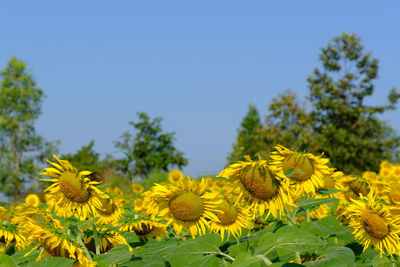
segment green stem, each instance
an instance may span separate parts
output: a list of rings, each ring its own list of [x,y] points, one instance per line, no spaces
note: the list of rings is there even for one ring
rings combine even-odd
[[[220,255],[225,257],[231,260],[232,261],[234,261],[236,259],[231,256],[222,252],[219,252]]]
[[[310,216],[310,212],[309,209],[306,209],[306,220],[307,222],[311,222]]]
[[[296,262],[297,264],[301,264],[302,263],[301,258],[299,251],[296,251]]]
[[[273,264],[268,258],[263,255],[257,255],[253,256],[255,257],[262,260],[266,265],[271,265]]]
[[[94,233],[95,249],[96,255],[99,255],[100,253],[100,242],[98,233],[96,228],[94,228]]]
[[[81,238],[77,238],[77,240],[86,257],[91,261],[92,261],[92,258],[89,252],[83,242]]]

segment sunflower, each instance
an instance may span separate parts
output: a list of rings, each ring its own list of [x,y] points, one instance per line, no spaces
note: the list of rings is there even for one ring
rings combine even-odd
[[[267,212],[267,218],[270,213],[276,218],[278,215],[278,211],[283,211],[286,205],[293,206],[293,200],[291,195],[288,190],[288,186],[281,181],[267,166],[265,160],[252,161],[249,156],[245,156],[246,161],[240,161],[229,166],[222,171],[217,177],[225,177],[232,180],[238,186],[234,192],[238,194],[240,199],[241,198],[247,201],[253,213],[253,218],[255,218],[257,213],[262,216]]]
[[[82,220],[98,215],[95,210],[103,207],[100,198],[107,198],[108,196],[93,185],[101,184],[100,182],[90,181],[90,179],[81,177],[92,173],[89,171],[78,172],[76,168],[71,165],[67,160],[60,160],[57,156],[53,155],[58,162],[59,163],[48,161],[53,167],[46,168],[39,174],[54,178],[52,179],[41,179],[44,181],[49,181],[54,183],[44,191],[50,193],[48,197],[48,204],[53,207],[56,214],[62,217],[68,217],[77,215]]]
[[[39,196],[36,194],[28,194],[25,198],[25,204],[32,207],[39,207],[40,203],[41,203],[40,200]]]
[[[95,222],[99,225],[106,224],[113,224],[117,223],[120,217],[121,217],[122,209],[121,207],[122,205],[120,201],[115,201],[110,198],[103,198],[99,200],[101,201],[102,205],[101,209],[96,209],[97,214],[101,217]]]
[[[173,184],[178,184],[180,180],[184,179],[184,176],[181,170],[174,170],[170,172],[169,171],[168,178],[169,182]]]
[[[347,208],[350,219],[350,227],[354,228],[353,234],[356,239],[361,241],[365,252],[365,250],[372,245],[379,253],[381,257],[386,251],[390,254],[399,254],[400,250],[400,239],[398,235],[400,232],[400,226],[399,222],[394,221],[394,217],[390,211],[389,207],[377,202],[375,193],[372,191],[366,196],[360,196],[360,199],[356,200],[352,199],[352,203]]]
[[[122,235],[116,232],[106,231],[107,232],[102,232],[99,237],[100,245],[99,247],[100,253],[106,253],[113,248],[118,245],[125,245],[129,248],[130,252],[133,252],[132,248],[131,248]],[[91,235],[83,237],[83,241],[88,250],[94,253],[96,253],[96,249],[95,242],[93,235]]]
[[[294,195],[300,195],[303,193],[310,195],[314,194],[317,189],[322,187],[324,184],[323,176],[331,174],[327,165],[329,159],[314,155],[310,153],[300,153],[294,152],[280,145],[275,146],[276,151],[272,151],[270,158],[271,158],[270,166],[276,169],[278,176],[282,177],[286,184],[289,185],[294,183]]]
[[[397,180],[399,180],[400,178],[400,165],[393,165],[392,169],[391,170],[392,172],[392,176]]]
[[[56,228],[40,223],[28,218],[24,225],[24,229],[30,234],[32,241],[36,241],[37,243],[30,252],[26,253],[25,256],[29,255],[31,252],[40,246],[41,247],[41,251],[37,259],[38,260],[42,258],[51,256],[56,257],[64,257],[76,260],[83,266],[94,266],[96,263],[90,261],[84,254],[84,251],[79,246],[79,244],[67,237],[63,229]]]
[[[383,160],[380,164],[380,170],[385,169],[391,169],[392,165],[389,161],[384,160],[384,162]]]
[[[151,221],[141,218],[136,220],[127,222],[123,224],[123,225],[120,229],[120,231],[133,232],[139,237],[145,239],[143,240],[148,240],[149,237],[158,237],[156,238],[164,237],[167,233],[165,225],[157,222]]]
[[[392,176],[392,169],[390,168],[381,168],[379,172],[379,177],[380,175],[383,180],[387,180],[391,178]]]
[[[381,192],[383,193],[380,195],[386,202],[398,207],[400,207],[400,184],[397,182],[389,182]]]
[[[9,221],[5,221],[1,223],[0,224],[0,244],[4,244],[3,245],[6,249],[13,245],[17,251],[18,250],[25,248],[27,246],[27,242],[25,237],[24,236],[20,234],[21,229],[16,225],[8,222]]]
[[[348,175],[344,175],[339,178],[339,181],[342,185],[344,190],[343,194],[345,199],[350,202],[350,199],[357,199],[361,195],[365,196],[369,194],[371,190],[371,188],[375,188],[372,184],[365,179],[361,177],[356,177]]]
[[[134,194],[137,195],[141,194],[144,190],[144,188],[141,184],[137,183],[133,183],[135,184],[132,184],[132,189]]]
[[[199,184],[198,184],[191,180],[188,175],[187,179],[180,180],[178,186],[164,186],[156,183],[152,196],[158,204],[158,209],[154,212],[167,221],[166,226],[173,225],[175,232],[179,235],[183,229],[190,232],[193,238],[206,232],[206,227],[209,228],[209,223],[206,219],[212,219],[219,220],[215,214],[218,210],[219,201],[216,200],[217,193],[206,192],[206,182],[204,177]]]
[[[144,201],[142,198],[138,198],[133,201],[133,208],[135,212],[143,214],[141,213],[145,210]],[[143,215],[145,215],[144,213]]]
[[[240,237],[242,232],[242,228],[247,228],[249,225],[249,223],[252,219],[250,213],[248,209],[243,207],[242,206],[238,199],[234,202],[225,198],[224,198],[219,206],[219,212],[217,212],[218,221],[212,220],[210,230],[215,233],[219,233],[223,241],[226,232],[228,240],[231,233],[236,239]]]

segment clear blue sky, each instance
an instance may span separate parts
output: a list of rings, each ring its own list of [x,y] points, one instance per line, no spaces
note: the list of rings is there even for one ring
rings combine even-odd
[[[400,86],[400,22],[399,18],[400,2],[396,1],[262,1],[65,1],[22,1],[3,1],[0,7],[0,67],[3,69],[10,56],[16,56],[26,61],[33,72],[38,84],[47,94],[42,115],[37,124],[38,132],[50,140],[61,139],[61,153],[74,152],[94,138],[96,142],[95,149],[101,153],[114,152],[113,142],[128,128],[128,120],[136,120],[136,111],[146,111],[152,116],[163,116],[163,129],[176,132],[177,146],[190,160],[185,172],[192,175],[217,172],[224,166],[238,127],[247,110],[249,102],[256,104],[262,116],[266,116],[266,107],[270,100],[285,89],[290,88],[303,96],[307,95],[306,77],[318,66],[318,50],[343,31],[354,32],[362,37],[364,46],[380,60],[380,76],[375,94],[368,102],[380,104],[386,103],[386,96],[392,85]],[[389,113],[383,117],[400,132],[400,110]]]

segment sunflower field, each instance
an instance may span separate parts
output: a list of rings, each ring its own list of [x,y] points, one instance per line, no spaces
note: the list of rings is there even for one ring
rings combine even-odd
[[[167,180],[155,184],[146,190],[140,182],[132,184],[132,194],[124,194],[119,187],[112,188],[90,179],[91,170],[77,170],[71,163],[56,156],[40,174],[48,186],[41,195],[29,194],[24,203],[0,206],[0,266],[221,266],[400,266],[400,185],[397,181],[400,177],[400,166],[385,161],[381,163],[379,173],[365,171],[361,177],[349,175],[330,167],[328,158],[323,156],[296,152],[279,145],[267,157],[254,160],[247,156],[244,160],[229,165],[215,177],[206,177],[196,180],[184,175],[179,169],[170,172]]]

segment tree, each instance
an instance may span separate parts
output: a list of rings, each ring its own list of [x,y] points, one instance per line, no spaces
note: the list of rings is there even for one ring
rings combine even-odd
[[[379,162],[383,160],[391,160],[393,154],[400,145],[400,138],[394,135],[392,129],[379,120],[378,115],[390,110],[394,109],[400,95],[393,87],[388,96],[389,103],[385,105],[375,105],[369,106],[365,104],[365,98],[372,95],[375,89],[374,82],[378,76],[378,60],[371,57],[371,52],[365,53],[359,37],[354,34],[343,33],[340,37],[334,38],[327,47],[321,49],[320,59],[322,63],[322,69],[314,69],[313,74],[308,79],[310,91],[310,100],[314,108],[310,115],[315,123],[314,128],[316,140],[319,145],[319,152],[325,152],[332,162],[334,166],[346,172],[359,172],[366,169],[373,170],[378,170]]]
[[[8,195],[20,194],[26,182],[38,173],[37,164],[37,160],[43,158],[46,151],[46,147],[52,145],[36,133],[34,123],[41,113],[41,106],[45,96],[42,90],[36,86],[36,83],[30,71],[26,69],[26,64],[14,57],[9,60],[5,69],[0,74],[1,79],[2,77],[0,92],[0,150],[1,154],[0,159],[0,178],[1,184],[0,188]]]
[[[238,130],[238,134],[236,142],[232,146],[233,150],[228,157],[228,161],[231,163],[242,160],[244,155],[248,155],[252,157],[256,157],[259,155],[264,155],[263,129],[261,123],[259,114],[256,108],[253,104],[249,104],[248,112],[241,122],[241,126]]]
[[[287,90],[277,97],[272,99],[272,103],[268,107],[268,115],[266,116],[264,130],[265,128],[264,139],[266,146],[266,151],[271,152],[274,148],[275,145],[279,144],[296,151],[306,151],[315,150],[315,143],[313,140],[313,123],[309,115],[306,110],[306,104],[300,102],[299,96],[289,90]]]
[[[183,155],[183,153],[177,150],[174,145],[175,137],[173,132],[169,133],[163,133],[161,127],[162,117],[157,117],[152,120],[149,117],[145,112],[139,112],[138,114],[140,122],[135,123],[131,121],[129,123],[137,132],[135,137],[128,131],[123,133],[120,138],[120,141],[115,142],[115,147],[125,154],[125,158],[117,161],[117,169],[126,174],[132,173],[133,175],[142,176],[148,175],[151,171],[158,170],[168,171],[169,167],[176,166],[180,169],[187,164],[187,160]]]

